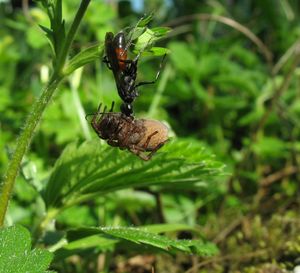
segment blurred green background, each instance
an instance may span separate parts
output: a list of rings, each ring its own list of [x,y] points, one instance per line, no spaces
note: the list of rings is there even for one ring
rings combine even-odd
[[[74,54],[83,48],[104,41],[105,33],[111,31],[115,33],[128,26],[134,26],[143,14],[154,12],[154,18],[150,27],[169,26],[173,29],[158,45],[170,49],[158,81],[155,85],[140,87],[140,96],[134,104],[137,118],[146,117],[164,121],[170,125],[173,137],[202,142],[208,152],[214,154],[216,159],[226,165],[226,174],[215,183],[213,190],[200,194],[188,186],[184,192],[162,192],[163,208],[166,223],[183,223],[197,226],[204,236],[218,245],[222,259],[206,263],[202,272],[283,272],[281,268],[293,269],[295,265],[300,263],[299,177],[300,147],[300,72],[299,68],[300,24],[300,2],[295,0],[215,0],[199,1],[195,0],[107,1],[92,0],[77,35],[72,50]],[[37,192],[46,181],[53,166],[67,144],[76,140],[80,141],[98,138],[84,118],[86,113],[93,113],[100,102],[109,105],[115,100],[118,110],[120,103],[112,74],[100,60],[73,73],[61,86],[44,114],[29,151],[23,161],[21,173],[17,179],[14,196],[9,209],[9,223],[21,223],[30,229],[37,220],[42,202]],[[0,8],[0,173],[4,172],[18,135],[34,101],[39,97],[51,71],[51,51],[48,41],[38,25],[48,25],[48,20],[44,11],[32,1],[13,1],[1,0]],[[94,203],[87,202],[64,211],[58,218],[58,226],[62,228],[82,225],[117,224],[135,225],[155,223],[158,217],[155,211],[155,200],[153,196],[142,192],[131,191],[97,199]],[[192,264],[191,258],[177,259],[168,255],[162,259],[159,254],[156,258],[156,272],[185,272]],[[138,81],[148,81],[154,79],[161,59],[157,57],[143,57],[139,63]],[[74,16],[79,1],[63,0],[63,10],[66,21]],[[62,272],[84,272],[85,264],[74,259],[67,262]],[[115,272],[152,272],[121,268],[121,263],[115,262]],[[126,253],[120,253],[119,259],[127,261]],[[107,209],[103,220],[103,203]],[[183,234],[184,239],[190,235]],[[86,265],[92,261],[85,260]]]

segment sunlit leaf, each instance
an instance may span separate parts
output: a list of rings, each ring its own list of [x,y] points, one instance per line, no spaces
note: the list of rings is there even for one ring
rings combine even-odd
[[[142,17],[138,23],[138,27],[143,27],[149,24],[150,22],[151,20],[152,22],[153,17],[153,13],[149,14],[148,16]]]
[[[267,159],[270,158],[274,159],[275,158],[282,158],[286,155],[287,151],[287,146],[285,142],[277,138],[273,137],[264,137],[258,140],[253,146],[254,151],[263,158]]]
[[[80,254],[80,253],[85,251],[88,249],[96,248],[102,251],[109,251],[113,250],[115,246],[118,243],[118,239],[114,238],[107,238],[107,236],[91,235],[93,236],[89,236],[77,239],[71,241],[55,252],[55,261],[65,259],[65,258],[75,254]]]
[[[100,61],[103,53],[103,45],[96,44],[96,45],[90,47],[83,50],[72,58],[68,63],[65,69],[64,70],[64,74],[67,75],[71,74],[74,71],[80,67],[97,60]]]
[[[170,54],[171,51],[169,49],[160,47],[151,47],[151,49],[147,50],[142,52],[142,56],[162,56],[168,54]],[[140,52],[137,50],[132,51],[137,54]]]
[[[101,227],[97,228],[84,228],[73,230],[68,232],[68,239],[71,240],[77,238],[99,234],[100,237],[104,235],[121,240],[125,240],[132,243],[136,244],[141,247],[150,246],[170,253],[183,252],[189,254],[195,254],[201,256],[210,256],[216,254],[218,251],[215,245],[211,243],[200,240],[181,240],[171,239],[165,236],[159,235],[149,231],[145,228],[123,227]]]
[[[154,27],[156,28],[151,28],[151,30],[157,38],[158,37],[162,37],[164,36],[172,30],[171,28],[167,27]]]
[[[4,228],[0,229],[0,272],[11,273],[40,273],[44,272],[45,273],[50,271],[46,271],[52,259],[52,254],[46,250],[42,249],[35,249],[31,250],[30,233],[24,228],[20,226],[14,226],[12,227]]]
[[[222,173],[223,165],[213,159],[212,155],[206,152],[202,145],[198,142],[186,140],[177,140],[166,144],[150,161],[146,162],[126,151],[120,151],[119,149],[100,144],[99,139],[93,141],[85,142],[79,146],[75,143],[71,144],[66,148],[58,161],[57,161],[44,193],[44,198],[48,207],[64,207],[62,206],[73,204],[122,189],[137,187],[156,185],[165,187],[189,189],[191,185],[202,187],[206,184],[204,181],[212,180]]]

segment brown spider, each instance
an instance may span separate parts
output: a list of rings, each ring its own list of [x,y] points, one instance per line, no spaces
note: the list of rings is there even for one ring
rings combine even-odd
[[[106,140],[109,145],[122,149],[126,149],[146,161],[150,159],[154,155],[156,151],[164,145],[168,139],[168,128],[162,123],[156,120],[144,119],[134,119],[134,117],[129,117],[122,113],[116,113],[112,112],[114,103],[109,112],[105,112],[106,108],[105,106],[103,112],[100,111],[101,105],[100,103],[97,111],[93,116],[91,123],[93,128],[100,138]],[[144,152],[150,152],[147,154]]]

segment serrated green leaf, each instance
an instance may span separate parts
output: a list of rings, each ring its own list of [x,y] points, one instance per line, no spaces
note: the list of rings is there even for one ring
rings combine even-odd
[[[154,43],[154,42],[158,40],[158,38],[156,37],[154,32],[147,28],[137,39],[134,48],[134,50],[138,51],[142,51],[142,52],[146,50],[151,48]]]
[[[187,140],[179,140],[173,141],[167,144],[150,161],[145,162],[126,151],[120,151],[119,149],[110,147],[106,145],[101,145],[98,139],[93,141],[85,142],[79,146],[75,143],[67,146],[60,158],[56,163],[55,167],[51,175],[44,193],[44,198],[48,207],[54,207],[58,208],[73,204],[122,189],[136,187],[156,185],[164,187],[189,189],[193,185],[196,187],[202,187],[206,185],[205,181],[211,181],[216,177],[222,173],[223,165],[213,159],[212,155],[206,152],[200,143]]]
[[[0,229],[0,272],[11,273],[29,273],[27,272],[34,273],[50,272],[46,271],[52,259],[52,254],[46,250],[42,249],[35,249],[31,250],[30,233],[24,228],[20,226],[15,226],[11,227],[5,228]]]
[[[53,3],[47,5],[49,5],[47,8],[48,14],[50,21],[51,29],[53,33],[53,41],[54,51],[56,55],[57,56],[58,56],[62,49],[64,45],[65,41],[65,22],[62,17],[62,0],[58,0]]]
[[[114,238],[118,238],[120,240],[124,240],[129,241],[142,247],[146,246],[150,246],[171,253],[180,252],[184,252],[188,254],[195,254],[201,256],[210,256],[216,254],[218,250],[214,244],[207,242],[199,240],[179,240],[171,239],[165,236],[159,235],[149,231],[145,228],[123,227],[102,227],[98,228],[83,228],[75,230],[68,231],[68,239],[71,240],[78,237],[88,235],[89,236],[97,234],[102,235],[108,235]]]
[[[167,27],[160,27],[149,29],[151,28],[141,27],[136,27],[129,32],[128,37],[129,39],[129,36],[132,41],[136,41],[135,42],[134,50],[136,51],[139,49],[145,48],[149,48],[150,50],[151,45],[156,41],[157,41],[167,34],[171,29]]]
[[[115,248],[116,244],[120,241],[119,238],[114,238],[105,236],[94,235],[90,236],[90,234],[94,234],[94,229],[75,229],[77,230],[72,230],[68,233],[68,237],[69,243],[65,245],[59,249],[55,252],[55,261],[60,260],[75,254],[79,254],[87,249],[96,248],[101,251],[111,251]],[[152,233],[171,232],[185,230],[195,231],[195,229],[187,225],[181,224],[159,224],[155,225],[144,226],[143,228]]]
[[[148,51],[146,50],[150,51],[153,46],[153,44],[164,36],[168,31],[168,29],[166,28],[161,28],[151,29],[147,28],[146,30],[137,37],[136,42],[134,47],[134,51],[137,52],[142,51],[140,52]]]
[[[171,224],[158,224],[146,226],[144,226],[149,232],[158,233],[170,232],[179,231],[196,231],[196,229],[195,228],[185,224],[179,224],[173,223]]]
[[[97,45],[92,46],[83,50],[71,59],[64,70],[64,74],[67,75],[71,74],[74,71],[80,67],[81,67],[96,60],[100,59],[103,53],[103,45],[101,45],[97,44]]]

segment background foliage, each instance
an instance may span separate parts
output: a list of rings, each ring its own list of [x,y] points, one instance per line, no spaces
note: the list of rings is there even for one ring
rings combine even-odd
[[[299,2],[291,0],[237,1],[217,0],[197,1],[193,0],[104,2],[94,0],[90,4],[71,50],[71,57],[80,51],[98,42],[102,43],[107,31],[117,32],[125,27],[134,26],[143,13],[155,10],[155,16],[149,27],[167,25],[174,29],[157,45],[171,49],[157,84],[140,88],[141,95],[136,101],[135,108],[137,117],[149,117],[167,122],[172,129],[173,141],[160,150],[153,160],[145,164],[131,154],[108,147],[97,138],[84,118],[85,113],[93,113],[100,101],[109,106],[113,100],[120,104],[112,74],[99,59],[72,74],[60,87],[46,111],[25,160],[15,186],[14,196],[10,203],[7,225],[20,223],[30,230],[34,243],[46,247],[56,255],[50,268],[59,272],[151,272],[151,266],[155,266],[155,272],[198,272],[199,268],[205,272],[281,272],[285,268],[290,270],[300,263],[299,180],[299,122],[300,114],[299,79]],[[52,65],[51,48],[39,25],[49,26],[47,14],[41,6],[27,1],[0,1],[0,173],[4,172],[17,137],[31,108],[49,77]],[[149,244],[147,249],[140,243],[138,233],[136,237],[101,236],[94,228],[100,226],[134,226],[149,226],[148,232],[166,234],[169,240],[194,239],[206,247],[201,249],[218,256],[206,258],[177,253],[168,255]],[[160,57],[143,57],[140,63],[138,77],[140,81],[153,79],[159,66]],[[67,28],[77,9],[77,1],[65,0],[63,4],[63,15]],[[231,26],[219,19],[224,17],[233,19]],[[205,240],[215,243],[219,249],[219,255],[213,246]],[[140,266],[133,258],[142,260]],[[258,43],[249,32],[263,43]],[[192,247],[185,245],[181,250]]]

